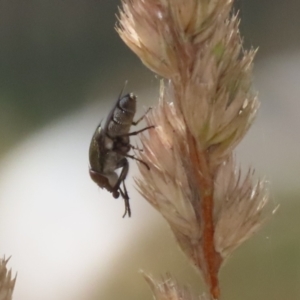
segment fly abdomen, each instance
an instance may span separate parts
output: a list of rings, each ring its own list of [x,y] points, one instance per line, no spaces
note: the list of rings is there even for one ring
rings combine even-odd
[[[124,96],[120,99],[118,101],[117,105],[115,106],[108,124],[107,132],[109,136],[114,137],[124,134],[128,133],[132,124],[133,120],[136,110],[136,96],[131,93]]]

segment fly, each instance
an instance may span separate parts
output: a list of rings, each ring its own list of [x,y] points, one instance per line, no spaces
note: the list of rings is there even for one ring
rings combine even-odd
[[[124,218],[127,213],[130,218],[131,212],[129,201],[129,198],[125,184],[125,180],[129,170],[129,164],[127,158],[134,159],[145,165],[148,170],[150,169],[146,163],[133,155],[129,155],[128,152],[135,147],[130,144],[130,136],[136,135],[144,131],[154,127],[155,126],[149,126],[137,131],[130,132],[131,125],[136,125],[142,120],[149,110],[139,119],[135,123],[133,120],[136,110],[136,96],[132,93],[121,96],[121,93],[109,114],[103,127],[99,124],[95,131],[90,144],[89,155],[90,167],[89,171],[91,179],[101,188],[104,188],[112,194],[114,198],[118,198],[121,195],[125,203],[125,212],[123,216]],[[120,175],[115,171],[121,167]]]

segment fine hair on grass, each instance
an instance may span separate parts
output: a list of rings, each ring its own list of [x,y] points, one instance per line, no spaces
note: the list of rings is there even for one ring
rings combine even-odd
[[[150,166],[150,171],[139,165],[140,175],[136,180],[139,192],[167,221],[182,251],[201,274],[208,291],[201,299],[220,299],[219,270],[233,251],[257,231],[270,212],[266,205],[269,198],[265,180],[254,180],[254,169],[242,172],[236,163],[234,151],[249,129],[257,113],[259,106],[257,94],[252,88],[252,71],[255,49],[244,50],[239,30],[239,16],[232,11],[233,0],[123,0],[118,17],[117,31],[124,42],[141,60],[148,68],[161,78],[160,96],[158,104],[146,117],[148,126],[155,125],[155,129],[149,131],[147,135],[140,135],[144,151],[139,153],[139,158]],[[159,281],[145,275],[157,300],[196,299],[188,290],[182,287],[169,275]]]

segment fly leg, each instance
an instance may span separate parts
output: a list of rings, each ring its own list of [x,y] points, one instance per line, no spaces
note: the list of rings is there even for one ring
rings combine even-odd
[[[127,213],[130,218],[131,216],[131,210],[129,200],[129,198],[125,184],[125,181],[123,181],[123,187],[124,191],[123,192],[121,188],[119,188],[119,190],[120,192],[123,199],[124,199],[125,207],[125,211],[123,215],[123,219]]]
[[[123,177],[125,181],[125,179],[128,172],[129,166],[128,167],[128,162],[125,157],[126,157],[133,159],[143,164],[149,171],[150,169],[150,168],[147,163],[142,160],[138,158],[133,155],[130,155],[125,152],[118,150],[118,148],[114,150],[114,151],[124,156],[124,158],[118,163],[117,168],[123,167],[123,169],[116,184],[115,187],[120,185],[122,180],[121,176],[122,177]],[[129,145],[129,149],[135,147],[130,144]],[[124,170],[125,173],[125,166],[126,168],[126,174],[124,175],[122,175]],[[122,160],[126,160],[126,164],[124,161]]]
[[[155,126],[153,125],[149,126],[148,126],[140,130],[124,134],[118,135],[118,137],[127,136],[131,136],[136,135],[146,130],[153,128],[155,128]]]
[[[129,169],[129,165],[128,161],[125,157],[119,161],[117,165],[117,168],[122,168],[120,175],[114,187],[115,190],[117,190],[119,189],[122,182],[124,182],[127,176]]]
[[[115,192],[116,191],[119,191],[124,201],[125,205],[125,212],[123,216],[123,219],[127,213],[130,218],[131,216],[131,210],[129,200],[129,198],[125,184],[125,180],[127,176],[129,169],[129,165],[128,161],[125,157],[119,161],[117,165],[117,168],[122,168],[120,175],[117,182],[114,187]],[[120,186],[122,182],[123,184],[123,191]]]
[[[150,168],[147,163],[142,160],[137,158],[138,157],[132,156],[134,155],[125,154],[124,156],[135,160],[143,164],[144,166],[145,164],[145,166],[149,171],[150,169]]]
[[[136,126],[139,122],[143,120],[148,112],[153,108],[151,107],[149,107],[147,111],[136,121],[132,121],[132,125],[135,125]]]
[[[136,150],[140,152],[143,152],[144,150],[135,146],[134,146],[130,144],[131,145],[129,145],[131,149]]]

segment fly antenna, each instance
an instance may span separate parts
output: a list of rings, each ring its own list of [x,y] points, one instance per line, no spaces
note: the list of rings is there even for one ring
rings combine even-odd
[[[100,127],[103,120],[103,117],[100,121],[100,122],[97,127]]]
[[[120,100],[123,93],[128,83],[128,81],[127,79],[124,83],[123,88],[122,88],[118,98],[118,100]]]

